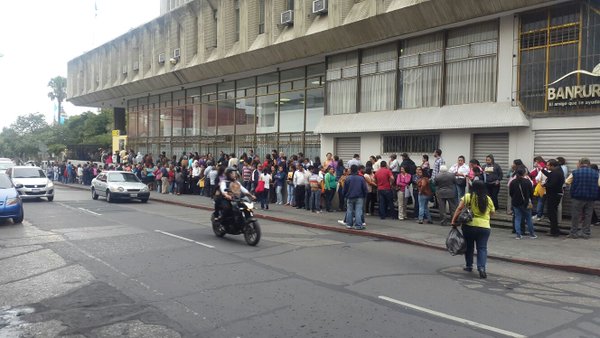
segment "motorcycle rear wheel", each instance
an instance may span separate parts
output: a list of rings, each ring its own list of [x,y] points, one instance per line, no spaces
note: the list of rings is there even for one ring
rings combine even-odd
[[[213,231],[217,237],[224,237],[226,233],[226,230],[223,225],[219,222],[215,220],[215,218],[214,214],[212,215],[211,216],[211,220]]]
[[[256,246],[260,240],[261,236],[261,230],[259,225],[257,221],[253,221],[248,223],[244,229],[244,236],[246,241],[248,245],[252,246]]]

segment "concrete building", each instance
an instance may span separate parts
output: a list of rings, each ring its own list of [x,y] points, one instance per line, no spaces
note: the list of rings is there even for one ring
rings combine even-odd
[[[535,154],[550,158],[563,155],[572,170],[578,158],[584,156],[600,163],[600,1],[480,0],[198,0],[161,2],[164,15],[68,62],[68,100],[76,105],[113,107],[131,148],[150,153],[242,151],[252,147],[262,154],[278,148],[290,154],[302,151],[311,156],[334,152],[347,161],[355,152],[365,158],[373,154],[411,153],[416,157],[440,147],[449,165],[460,155],[483,160],[489,152],[507,172],[511,159],[520,158],[530,166]]]

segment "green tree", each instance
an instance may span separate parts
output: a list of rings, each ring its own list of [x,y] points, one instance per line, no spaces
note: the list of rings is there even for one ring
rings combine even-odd
[[[66,93],[66,89],[67,79],[60,76],[58,76],[51,79],[48,84],[48,87],[52,88],[52,91],[48,93],[48,96],[52,101],[57,100],[58,116],[58,124],[60,124],[61,119],[60,119],[62,112],[62,103],[66,98],[67,94]]]

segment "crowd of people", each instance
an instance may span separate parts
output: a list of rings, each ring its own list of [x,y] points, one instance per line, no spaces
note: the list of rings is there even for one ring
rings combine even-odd
[[[222,152],[215,156],[211,154],[186,153],[169,157],[163,152],[156,158],[151,155],[122,150],[111,155],[103,154],[101,165],[91,162],[75,165],[69,162],[51,166],[48,170],[51,178],[67,183],[78,183],[88,185],[101,169],[130,171],[157,193],[168,194],[191,194],[213,198],[221,182],[235,173],[243,187],[260,201],[260,208],[267,211],[272,203],[318,213],[335,211],[334,206],[346,216],[339,223],[350,229],[362,230],[366,228],[366,216],[377,216],[381,219],[395,218],[401,221],[413,219],[420,223],[433,223],[430,206],[438,207],[441,225],[453,225],[462,208],[470,207],[473,211],[473,221],[462,225],[467,247],[465,271],[472,271],[474,251],[477,247],[477,268],[482,278],[486,276],[485,265],[490,227],[490,218],[499,208],[498,196],[502,183],[507,185],[510,198],[510,212],[513,216],[515,239],[521,239],[526,235],[533,239],[537,238],[533,222],[541,220],[545,211],[550,223],[550,236],[561,236],[558,225],[558,209],[567,187],[571,198],[571,228],[567,238],[590,238],[592,224],[598,222],[593,203],[600,199],[598,167],[585,158],[580,160],[575,170],[569,172],[564,158],[560,157],[546,161],[540,156],[535,157],[531,170],[519,159],[514,160],[506,175],[492,154],[487,155],[484,162],[459,156],[454,164],[448,167],[440,149],[434,150],[432,164],[428,154],[423,155],[418,166],[406,152],[399,156],[392,154],[387,161],[376,155],[363,162],[357,153],[346,163],[337,156],[327,153],[323,162],[319,157],[309,158],[300,153],[289,156],[275,150],[261,157],[250,149],[239,156]],[[408,205],[412,205],[412,215],[408,214]]]

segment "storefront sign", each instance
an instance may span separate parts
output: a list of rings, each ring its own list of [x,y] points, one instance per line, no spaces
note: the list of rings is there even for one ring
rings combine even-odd
[[[548,107],[575,107],[584,108],[594,106],[600,106],[600,84],[581,85],[558,87],[550,87],[553,85],[570,76],[581,74],[594,77],[600,77],[600,64],[598,64],[592,72],[581,70],[577,70],[569,73],[560,78],[549,85],[547,92]]]

